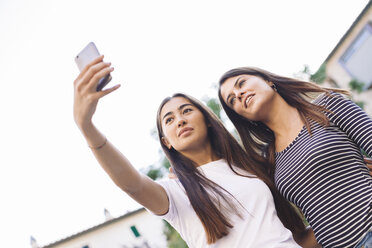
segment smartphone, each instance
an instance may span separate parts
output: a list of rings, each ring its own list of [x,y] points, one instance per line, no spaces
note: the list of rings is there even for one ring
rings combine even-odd
[[[75,57],[75,61],[80,71],[82,71],[84,67],[96,58],[100,56],[100,54],[96,46],[92,41]],[[100,79],[96,89],[96,91],[100,91],[110,82],[112,78],[110,74],[108,74]]]

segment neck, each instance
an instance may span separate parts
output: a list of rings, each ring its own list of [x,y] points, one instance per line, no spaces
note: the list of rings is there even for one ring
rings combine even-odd
[[[185,151],[180,152],[186,157],[193,161],[198,165],[196,166],[200,166],[213,161],[220,159],[214,152],[212,148],[210,143],[209,143],[196,148]]]
[[[286,137],[290,133],[303,127],[304,123],[298,111],[295,107],[290,106],[279,94],[277,94],[270,109],[268,117],[264,122],[269,128],[273,131],[276,138],[281,137]]]

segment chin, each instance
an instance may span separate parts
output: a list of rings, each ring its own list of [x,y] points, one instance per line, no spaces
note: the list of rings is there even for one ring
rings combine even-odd
[[[198,149],[201,147],[205,146],[205,139],[201,139],[192,137],[185,137],[190,139],[185,139],[181,144],[181,146],[179,150],[177,150],[181,152],[184,151],[188,151]]]
[[[179,143],[178,149],[176,149],[180,152],[191,149],[193,148],[195,141],[192,139],[187,139],[191,137],[186,137],[182,139]]]

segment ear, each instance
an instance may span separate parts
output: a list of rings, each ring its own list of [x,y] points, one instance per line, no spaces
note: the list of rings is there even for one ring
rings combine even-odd
[[[274,83],[270,81],[266,80],[265,81],[271,88],[274,84]]]
[[[168,138],[167,140],[164,136],[163,138],[162,136],[161,141],[168,149],[171,149],[172,147],[168,140]]]

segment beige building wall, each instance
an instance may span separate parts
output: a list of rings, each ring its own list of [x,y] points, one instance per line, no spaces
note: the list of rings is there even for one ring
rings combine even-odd
[[[327,78],[325,83],[332,86],[332,81],[337,83],[338,87],[350,90],[348,83],[353,79],[344,68],[340,63],[339,60],[368,22],[372,22],[372,7],[369,8],[359,20],[344,40],[339,46],[332,56],[326,61],[326,70]],[[372,88],[359,94],[353,94],[353,98],[357,101],[361,101],[365,102],[364,109],[371,117],[372,115]],[[372,65],[371,68],[372,71]]]
[[[112,220],[106,225],[102,225],[97,228],[89,229],[81,233],[49,245],[45,246],[45,248],[80,248],[87,246],[90,248],[121,248],[146,247],[143,242],[147,241],[148,247],[155,248],[162,248],[167,247],[166,242],[166,238],[163,232],[164,222],[158,217],[151,214],[144,209],[142,209],[136,213],[127,217],[116,220]],[[130,228],[130,227],[134,225],[142,237],[136,238]]]

